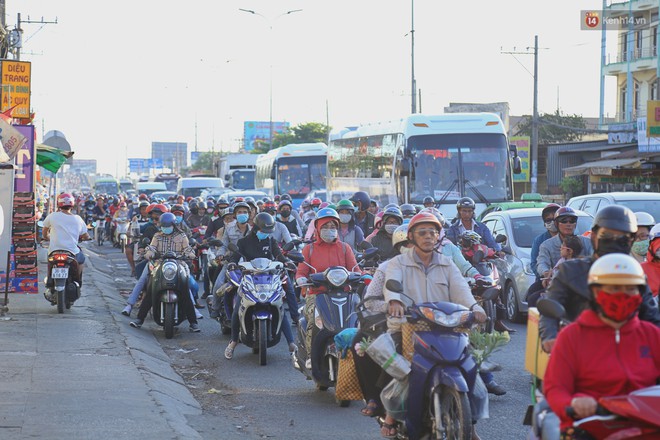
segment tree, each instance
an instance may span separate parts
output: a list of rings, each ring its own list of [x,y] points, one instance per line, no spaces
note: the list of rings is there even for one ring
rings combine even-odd
[[[180,170],[182,175],[186,175],[191,172],[202,172],[205,174],[215,174],[214,161],[219,158],[219,154],[215,152],[202,152],[198,157],[195,163],[191,166]]]
[[[571,115],[564,115],[558,110],[553,114],[549,113],[545,113],[539,116],[539,144],[550,144],[575,141],[581,140],[583,133],[582,129],[586,129],[586,124],[584,118],[580,115],[575,114]],[[532,120],[532,116],[527,116],[519,123],[516,135],[531,136]],[[571,129],[575,128],[579,130]]]
[[[566,195],[566,200],[578,195],[582,195],[583,189],[583,183],[580,175],[576,177],[565,177],[560,181],[559,185],[562,190]]]
[[[279,134],[274,134],[272,142],[272,148],[277,148],[288,144],[307,143],[326,142],[330,127],[325,124],[314,122],[303,123],[290,128],[287,132]],[[269,151],[269,147],[267,143],[262,143],[254,148],[252,152],[256,154],[262,154]]]

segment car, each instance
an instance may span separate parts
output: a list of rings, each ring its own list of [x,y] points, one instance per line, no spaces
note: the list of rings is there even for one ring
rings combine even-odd
[[[156,191],[152,193],[151,193],[150,197],[151,199],[155,199],[157,198],[167,200],[171,197],[176,197],[177,193],[174,191]]]
[[[499,235],[504,235],[506,240],[502,245],[503,250],[506,254],[504,258],[494,260],[499,272],[503,295],[502,299],[506,307],[507,319],[516,322],[524,322],[524,315],[527,311],[526,295],[529,288],[535,281],[535,275],[531,267],[531,250],[534,238],[546,231],[541,215],[542,208],[522,208],[518,209],[492,212],[484,217],[483,222],[489,229],[495,238]],[[593,217],[586,213],[578,211],[578,221],[575,234],[583,234],[591,229]]]
[[[543,201],[540,194],[532,193],[524,193],[521,197],[521,201],[517,202],[509,202],[493,203],[487,206],[480,214],[477,219],[480,223],[485,216],[492,212],[504,211],[508,210],[528,208],[542,208],[549,204]]]
[[[627,207],[634,212],[646,212],[652,215],[656,222],[660,222],[660,193],[634,192],[612,192],[606,193],[591,194],[573,197],[568,201],[567,206],[583,211],[594,216],[598,211],[607,206],[612,205],[622,205]]]
[[[228,201],[232,198],[241,197],[245,198],[246,197],[251,197],[255,199],[255,201],[268,197],[268,195],[266,192],[255,190],[241,190],[237,191],[230,191],[223,194],[223,195]]]
[[[327,193],[325,189],[321,189],[319,190],[315,190],[308,193],[304,200],[310,201],[315,198],[319,198],[323,202],[327,201]]]
[[[231,189],[226,187],[224,188],[212,188],[206,189],[201,192],[200,197],[204,200],[206,200],[211,197],[217,200],[220,196],[222,196],[228,192],[232,191],[231,190]]]

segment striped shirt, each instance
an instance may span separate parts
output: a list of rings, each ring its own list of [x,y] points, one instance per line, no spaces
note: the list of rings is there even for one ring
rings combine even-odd
[[[195,253],[193,251],[185,234],[176,230],[171,234],[165,234],[161,232],[157,232],[154,236],[149,246],[147,246],[145,255],[147,259],[152,259],[157,255],[160,257],[168,252],[174,252],[178,257],[183,256],[191,259],[195,257]]]

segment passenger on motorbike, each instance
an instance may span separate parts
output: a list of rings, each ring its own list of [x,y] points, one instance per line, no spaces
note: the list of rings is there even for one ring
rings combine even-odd
[[[270,214],[264,212],[257,215],[254,221],[254,226],[247,236],[238,240],[238,246],[239,252],[232,255],[229,261],[234,264],[238,263],[242,257],[246,262],[258,258],[266,258],[272,261],[276,260],[288,265],[294,264],[283,255],[279,246],[275,240],[271,235],[275,228],[276,222]],[[234,351],[238,343],[240,330],[239,313],[239,306],[235,306],[233,310],[231,326],[231,339],[224,353],[226,359],[232,359]],[[282,331],[289,345],[289,350],[292,354],[296,349],[291,328],[291,324],[284,313],[282,324]],[[289,278],[289,282],[284,287],[286,296],[290,295],[295,297],[292,284]]]
[[[560,418],[562,431],[566,432],[572,425],[573,421],[566,412],[566,407],[572,407],[579,419],[591,416],[596,413],[598,398],[627,394],[638,389],[656,385],[660,377],[660,329],[649,322],[641,321],[637,315],[642,299],[640,292],[646,289],[646,278],[640,265],[632,256],[613,252],[599,258],[592,264],[588,274],[588,283],[591,296],[586,309],[578,318],[559,333],[544,379],[544,392],[552,409]]]
[[[582,311],[588,308],[592,295],[587,283],[588,273],[593,263],[605,255],[612,253],[630,253],[634,235],[637,229],[636,219],[632,211],[626,207],[618,205],[611,205],[599,210],[593,221],[590,239],[594,249],[593,256],[567,261],[560,266],[557,275],[552,279],[545,296],[562,304],[566,311],[566,318],[571,321],[575,321]],[[645,287],[640,290],[642,301],[639,310],[639,318],[660,327],[660,313],[649,288]],[[551,351],[558,333],[558,320],[545,316],[541,316],[539,322],[539,331],[542,341],[543,349],[547,352]]]
[[[379,254],[382,259],[389,259],[392,255],[392,234],[403,222],[403,213],[397,208],[389,208],[383,211],[382,222],[382,226],[376,234],[369,239],[367,239],[373,246],[379,249]]]
[[[474,311],[475,317],[478,322],[485,322],[487,317],[483,309],[477,304],[465,279],[456,266],[445,256],[435,252],[439,235],[442,229],[440,222],[433,214],[426,212],[421,212],[413,217],[408,225],[407,239],[413,244],[412,251],[395,257],[389,262],[386,272],[386,280],[397,280],[405,287],[406,293],[415,303],[444,301],[457,303],[469,308]],[[404,303],[409,302],[401,294],[391,291],[385,287],[384,291],[385,299],[388,305],[388,312],[389,316],[396,319],[388,319],[388,331],[399,332],[399,324],[405,313]],[[384,436],[396,435],[395,421],[392,417],[388,416],[385,421],[382,432]],[[478,440],[475,430],[472,437]]]
[[[340,221],[340,227],[338,231],[339,235],[339,240],[351,246],[354,252],[356,252],[358,245],[365,241],[364,234],[360,227],[356,225],[354,211],[355,213],[355,208],[349,200],[343,199],[338,202],[336,206]]]
[[[195,229],[201,226],[206,226],[209,222],[209,218],[205,215],[206,205],[204,202],[198,202],[193,200],[190,204],[190,211],[187,217],[185,217],[186,224],[192,229]]]
[[[360,227],[366,238],[374,231],[375,216],[368,210],[371,204],[371,200],[368,194],[363,191],[358,191],[349,199],[355,207],[355,219],[356,225]]]
[[[175,228],[175,216],[171,213],[164,213],[160,218],[160,231],[155,234],[150,244],[146,249],[145,256],[147,260],[151,260],[157,257],[161,257],[168,252],[173,252],[179,257],[184,257],[188,259],[195,258],[195,254],[190,246],[189,241],[185,234]],[[180,292],[179,298],[180,304],[190,324],[190,332],[200,332],[190,292]],[[142,326],[147,315],[152,306],[152,299],[151,295],[145,295],[143,299],[138,312],[136,321],[130,323],[131,327],[139,328]],[[143,272],[142,278],[146,284],[149,274],[148,269]],[[190,277],[189,270],[188,277]]]
[[[308,278],[312,270],[307,264],[315,268],[317,273],[322,272],[332,266],[341,266],[350,271],[358,264],[350,246],[338,240],[338,230],[340,223],[340,218],[336,211],[330,208],[325,208],[318,211],[315,222],[316,234],[316,241],[304,247],[302,252],[306,263],[299,263],[296,274],[296,282],[300,287],[308,283]],[[311,354],[312,332],[314,324],[315,296],[320,291],[315,288],[310,288],[306,295],[304,312],[307,319],[307,335],[306,339],[307,353]],[[306,369],[311,369],[311,358],[307,358]]]
[[[96,201],[96,205],[93,209],[94,218],[98,221],[103,220],[110,215],[105,202],[105,198],[102,196],[97,196]],[[110,226],[109,222],[106,222],[104,230],[106,236],[109,236]]]
[[[638,228],[631,250],[631,254],[638,262],[642,263],[646,260],[649,244],[649,239],[650,231],[656,224],[654,217],[650,214],[646,212],[635,212]]]
[[[541,244],[547,240],[554,237],[559,232],[554,221],[554,217],[557,210],[561,208],[559,204],[550,203],[544,207],[541,213],[541,217],[545,227],[546,231],[534,238],[531,249],[531,261],[530,265],[536,277],[535,281],[529,288],[526,294],[528,301],[528,305],[531,307],[535,306],[539,295],[544,289],[541,275],[537,271],[537,262]]]
[[[649,234],[650,241],[647,253],[646,261],[642,263],[642,267],[647,277],[648,286],[654,297],[657,305],[658,301],[658,294],[660,290],[660,224],[652,228]]]
[[[302,230],[297,220],[292,214],[293,210],[292,203],[287,200],[281,201],[277,209],[276,220],[281,223],[286,227],[290,234],[294,234],[301,238],[302,234]]]

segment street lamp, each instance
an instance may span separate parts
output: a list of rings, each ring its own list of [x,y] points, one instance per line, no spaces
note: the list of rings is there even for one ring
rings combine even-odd
[[[270,18],[256,11],[247,9],[239,8],[240,11],[259,16],[266,20],[271,34],[269,39],[271,47],[270,53],[269,80],[270,84],[269,85],[269,150],[272,149],[273,127],[272,98],[272,69],[273,65],[272,58],[273,54],[272,53],[273,37],[272,39],[273,22],[283,16],[303,11],[301,9],[289,10],[274,17]]]

